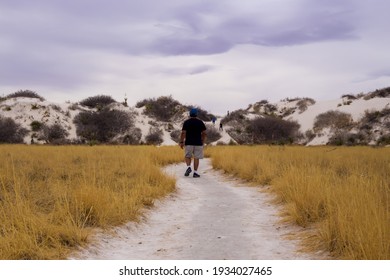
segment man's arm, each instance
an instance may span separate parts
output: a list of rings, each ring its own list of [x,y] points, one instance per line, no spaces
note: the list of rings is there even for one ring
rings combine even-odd
[[[186,136],[186,131],[184,130],[183,129],[180,136],[180,140],[179,145],[182,149],[184,147],[184,143]]]
[[[207,135],[206,130],[203,130],[201,134],[202,144],[204,145],[206,142],[205,143]]]

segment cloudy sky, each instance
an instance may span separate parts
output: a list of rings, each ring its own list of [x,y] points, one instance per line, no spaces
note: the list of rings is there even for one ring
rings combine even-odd
[[[287,97],[309,97],[319,100],[334,99],[344,94],[366,92],[390,86],[390,1],[384,0],[200,0],[33,0],[0,0],[0,95],[6,95],[21,89],[32,89],[51,102],[79,101],[87,97],[101,94],[110,95],[118,101],[123,101],[126,94],[130,106],[143,99],[169,95],[185,104],[195,104],[214,113],[220,113],[245,107],[249,104],[265,99],[274,102]]]

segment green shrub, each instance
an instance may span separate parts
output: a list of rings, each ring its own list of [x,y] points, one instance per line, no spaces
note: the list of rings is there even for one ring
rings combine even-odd
[[[206,143],[209,144],[218,140],[223,136],[219,133],[219,132],[214,126],[210,125],[207,124],[206,127],[207,127],[206,134],[207,132]]]
[[[111,96],[103,95],[96,95],[98,96],[89,97],[79,102],[82,105],[90,108],[101,109],[110,104],[116,102]]]
[[[32,121],[30,125],[33,132],[34,130],[35,132],[41,130],[43,126],[43,124],[41,122],[37,121]]]
[[[351,114],[346,113],[338,111],[331,110],[324,113],[319,114],[315,119],[314,126],[313,125],[314,132],[318,132],[325,128],[330,128],[333,130],[342,130],[349,129],[351,128],[353,124],[353,120]]]
[[[183,112],[183,108],[181,104],[177,101],[172,98],[172,96],[161,96],[163,97],[149,99],[145,99],[142,101],[136,103],[137,108],[145,107],[145,114],[156,119],[156,120],[161,121],[167,122],[173,120],[175,116]]]
[[[275,117],[266,116],[261,118],[260,117],[250,121],[250,124],[248,128],[253,140],[253,144],[265,144],[263,143],[275,144],[284,143],[282,144],[292,143],[298,138],[299,134],[299,129],[300,125],[296,122],[292,121],[288,121]]]
[[[178,143],[180,140],[181,131],[180,129],[176,129],[176,130],[171,131],[170,136],[172,140]]]
[[[0,143],[23,143],[23,138],[27,135],[28,131],[28,130],[24,128],[19,124],[18,124],[11,118],[5,118],[0,116]]]
[[[386,87],[388,88],[379,89],[375,90],[375,91],[368,94],[363,98],[366,100],[367,100],[378,97],[381,98],[383,98],[390,97],[390,87]]]
[[[377,142],[378,145],[390,145],[390,134],[386,134],[388,135],[384,135],[379,138]]]
[[[297,106],[299,110],[300,114],[301,113],[307,110],[308,106],[315,104],[315,100],[311,98],[304,98],[300,99],[297,103]]]
[[[362,145],[366,145],[367,143],[366,136],[362,133],[353,133],[342,131],[335,133],[330,139],[328,143],[328,145],[335,145],[339,146],[344,145],[349,146]]]
[[[31,98],[35,98],[41,100],[39,101],[43,101],[46,100],[35,92],[31,90],[20,90],[6,96],[7,99],[14,98],[22,97]]]
[[[66,138],[69,134],[68,131],[59,124],[54,124],[49,126],[47,125],[43,126],[43,140],[44,140],[48,143],[54,143],[61,144],[66,142]]]
[[[126,133],[133,125],[132,117],[127,113],[123,111],[117,110],[110,110],[106,108],[96,112],[85,111],[87,112],[81,112],[74,118],[74,122],[76,125],[76,131],[77,135],[89,141],[93,140],[104,143],[108,142],[120,134]]]
[[[145,138],[146,143],[150,145],[160,145],[163,141],[163,131],[160,129],[156,127],[151,127],[148,134]]]
[[[129,131],[129,133],[125,135],[121,138],[121,142],[124,144],[131,145],[136,145],[140,144],[141,139],[142,135],[141,129],[136,127],[132,127]]]

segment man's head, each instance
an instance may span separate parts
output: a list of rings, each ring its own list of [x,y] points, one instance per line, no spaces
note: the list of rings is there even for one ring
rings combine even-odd
[[[198,113],[198,110],[196,108],[192,108],[190,111],[190,117],[197,117]]]

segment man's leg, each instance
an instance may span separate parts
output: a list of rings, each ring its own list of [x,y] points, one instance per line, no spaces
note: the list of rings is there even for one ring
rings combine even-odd
[[[191,164],[192,152],[193,154],[191,147],[189,146],[185,146],[185,160],[187,167],[187,168],[184,175],[187,176],[192,172],[191,168]]]
[[[188,175],[192,172],[191,167],[191,158],[185,157],[185,161],[187,166],[187,168],[184,175],[186,176],[190,176]]]
[[[200,176],[197,171],[199,166],[199,158],[194,158],[194,172],[193,177],[196,178],[200,177]]]
[[[200,161],[203,157],[203,146],[196,146],[195,150],[194,151],[194,173],[193,177],[199,177],[201,176],[197,173]]]
[[[199,165],[199,159],[198,158],[194,158],[194,167],[195,173],[198,169]]]

